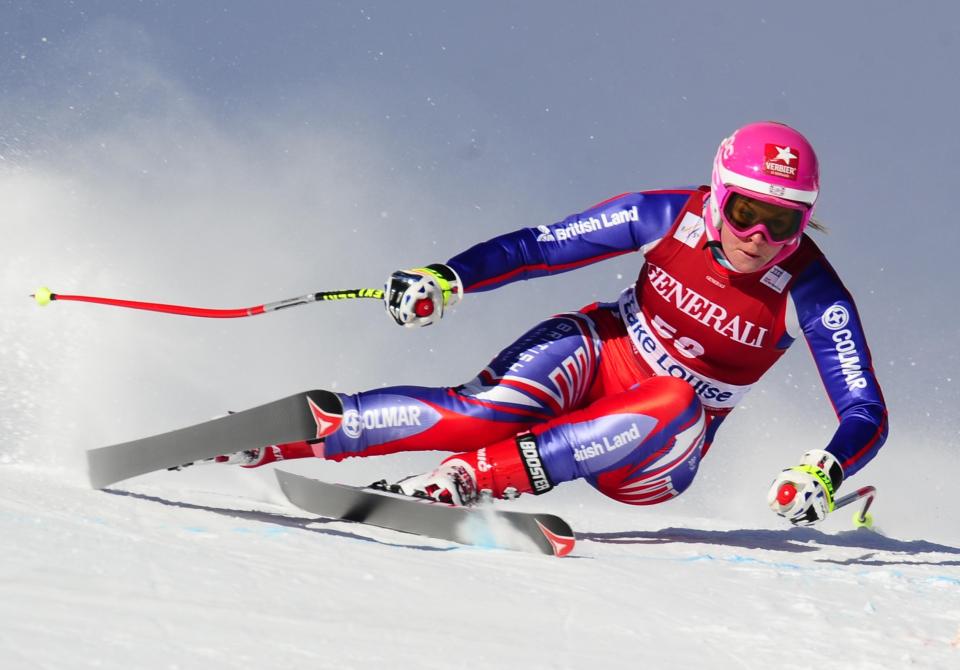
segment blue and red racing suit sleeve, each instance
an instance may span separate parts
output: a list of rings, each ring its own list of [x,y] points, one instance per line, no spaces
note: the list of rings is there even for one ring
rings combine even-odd
[[[563,272],[639,249],[664,236],[696,190],[690,189],[628,193],[607,200],[583,212],[571,215],[556,223],[517,230],[476,245],[450,259],[448,263],[458,274],[466,292],[486,291],[512,282]]]
[[[792,288],[791,293],[799,325],[810,348],[825,388],[839,420],[839,426],[826,449],[841,462],[846,478],[855,473],[874,457],[886,439],[888,426],[886,405],[875,374],[871,356],[854,300],[826,259],[821,256],[803,271]]]

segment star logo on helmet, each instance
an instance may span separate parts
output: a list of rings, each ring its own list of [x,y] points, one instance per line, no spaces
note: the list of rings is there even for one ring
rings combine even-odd
[[[764,155],[763,172],[768,175],[796,182],[800,162],[799,152],[792,147],[767,143],[764,148]]]
[[[775,146],[777,154],[774,158],[774,160],[782,161],[788,165],[790,165],[790,161],[799,157],[796,154],[792,153],[792,149],[789,147],[783,147]]]

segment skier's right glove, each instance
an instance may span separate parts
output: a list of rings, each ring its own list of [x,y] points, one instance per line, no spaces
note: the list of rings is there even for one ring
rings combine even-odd
[[[424,326],[432,324],[439,320],[447,309],[458,303],[462,296],[462,287],[459,277],[451,267],[443,264],[433,264],[425,267],[394,272],[388,279],[385,288],[384,297],[386,309],[398,324],[407,327]]]
[[[793,525],[812,525],[824,519],[834,508],[834,496],[843,480],[843,473],[841,465],[833,455],[823,450],[816,449],[806,452],[801,459],[800,464],[784,470],[775,478],[768,492],[768,504],[775,513],[787,518]]]

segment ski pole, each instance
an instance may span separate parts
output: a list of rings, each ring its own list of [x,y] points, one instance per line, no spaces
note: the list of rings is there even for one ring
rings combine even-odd
[[[314,302],[368,298],[382,300],[385,295],[382,289],[365,288],[315,292],[303,296],[276,301],[251,307],[234,309],[215,309],[128,300],[104,297],[58,294],[45,287],[41,287],[31,296],[39,305],[44,306],[55,300],[84,302],[195,317],[218,318],[230,318],[247,317]],[[428,307],[419,303],[429,303],[429,311],[432,312],[433,304],[428,300],[420,300],[417,305],[418,314]]]
[[[854,514],[853,521],[854,525],[858,528],[862,527],[871,528],[873,523],[873,518],[868,512],[877,494],[875,486],[864,486],[849,494],[838,499],[834,503],[834,510],[838,509],[853,503],[861,499],[865,499],[862,508]]]
[[[860,511],[854,514],[853,523],[857,528],[861,527],[872,528],[873,518],[868,512],[877,494],[875,486],[864,486],[849,494],[834,501],[833,512],[862,499],[866,499]],[[778,500],[783,504],[789,503],[795,496],[797,492],[795,485],[790,482],[784,482],[778,490]]]

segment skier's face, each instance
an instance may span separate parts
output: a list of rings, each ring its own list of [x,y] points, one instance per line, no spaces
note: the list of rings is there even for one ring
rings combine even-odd
[[[744,239],[738,237],[729,230],[728,226],[724,225],[720,230],[720,239],[723,252],[731,264],[737,271],[745,273],[757,271],[771,261],[780,249],[779,246],[770,245],[759,231]]]

